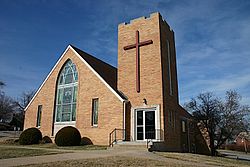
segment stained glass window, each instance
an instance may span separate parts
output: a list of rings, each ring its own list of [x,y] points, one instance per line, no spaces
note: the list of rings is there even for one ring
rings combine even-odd
[[[76,104],[77,100],[78,80],[78,75],[75,64],[70,60],[69,59],[63,67],[59,75],[59,79],[57,87],[56,109],[56,122],[66,122],[75,121],[76,119]]]

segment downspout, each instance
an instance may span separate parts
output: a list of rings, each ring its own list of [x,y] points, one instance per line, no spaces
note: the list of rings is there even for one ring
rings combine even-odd
[[[126,126],[125,128],[126,125],[126,121],[125,123],[126,119],[126,103],[129,101],[125,100],[123,102],[123,140],[125,140],[126,134],[125,135],[126,128],[125,130]]]

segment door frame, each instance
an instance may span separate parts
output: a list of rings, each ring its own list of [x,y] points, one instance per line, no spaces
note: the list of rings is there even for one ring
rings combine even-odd
[[[138,141],[147,141],[146,136],[146,112],[154,112],[154,118],[155,134],[155,140],[156,138],[156,122],[157,124],[156,117],[156,112],[155,110],[157,109],[153,108],[147,108],[143,109],[136,109],[135,112],[135,140]],[[137,134],[138,130],[138,127],[142,127],[143,129],[143,138],[142,140],[138,140],[137,138],[138,132]],[[138,112],[140,112],[141,110],[142,114],[143,123],[142,125],[138,125],[137,119],[138,117]]]
[[[144,140],[137,140],[137,124],[136,120],[137,116],[136,115],[137,111],[143,110],[143,116],[144,114],[145,116],[145,112],[144,110],[153,111],[151,110],[155,111],[155,124],[156,134],[155,139],[152,139],[152,141],[159,141],[164,139],[161,139],[161,134],[156,131],[159,131],[161,129],[160,126],[161,121],[160,116],[160,105],[148,105],[136,107],[131,108],[131,141],[143,142],[148,140],[146,139],[145,138],[145,133],[144,134]],[[145,132],[145,119],[144,120],[144,129],[143,131]]]

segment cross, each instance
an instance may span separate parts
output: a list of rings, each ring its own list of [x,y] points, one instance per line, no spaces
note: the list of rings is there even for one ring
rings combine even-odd
[[[127,50],[131,49],[136,48],[136,90],[139,94],[140,90],[140,65],[139,61],[140,63],[139,51],[139,47],[151,44],[154,42],[151,40],[149,40],[141,42],[139,40],[139,32],[137,29],[136,34],[136,43],[131,45],[126,46],[122,49]]]

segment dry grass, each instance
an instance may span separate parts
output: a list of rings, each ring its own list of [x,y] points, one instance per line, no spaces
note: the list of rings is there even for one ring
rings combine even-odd
[[[214,157],[203,155],[194,154],[188,153],[168,153],[158,152],[157,154],[165,157],[168,158],[174,159],[178,161],[189,162],[197,165],[204,166],[209,165],[213,166],[230,167],[248,167],[250,166],[250,162],[243,161],[239,160],[230,159],[221,157]]]
[[[65,167],[92,166],[96,167],[97,166],[102,166],[123,167],[128,166],[132,167],[143,166],[153,167],[157,166],[176,167],[219,167],[217,166],[226,167],[249,167],[250,163],[248,162],[233,160],[217,157],[213,157],[193,154],[179,153],[157,153],[156,154],[161,156],[159,157],[166,157],[166,159],[158,158],[160,159],[154,159],[144,158],[125,156],[115,156],[103,158],[83,159],[79,160],[75,160],[61,161],[49,163],[37,164],[27,165],[30,167]]]
[[[40,148],[53,149],[68,150],[106,150],[107,148],[107,146],[92,145],[76,146],[68,146],[60,147],[53,143],[48,143],[50,144],[40,144],[30,145],[27,147]]]
[[[95,167],[100,166],[111,167],[128,167],[126,166],[135,167],[153,167],[157,166],[176,167],[192,167],[190,166],[186,166],[185,164],[181,165],[177,164],[171,164],[161,161],[148,159],[144,158],[129,157],[117,156],[113,156],[115,157],[97,158],[91,159],[73,160],[57,162],[40,164],[36,164],[28,165],[28,167],[80,167],[87,167],[91,166]]]
[[[248,162],[233,160],[217,157],[213,157],[201,155],[192,154],[184,153],[156,153],[161,158],[157,159],[144,158],[125,156],[116,156],[101,158],[86,159],[74,160],[61,161],[46,163],[38,164],[24,165],[31,167],[67,167],[90,166],[112,166],[116,167],[135,166],[133,167],[142,166],[147,166],[152,167],[156,166],[177,167],[193,167],[197,166],[206,167],[219,167],[217,166],[226,167],[249,167],[250,163]],[[10,150],[11,152],[15,150]],[[161,157],[167,157],[166,158]]]
[[[17,148],[1,147],[0,145],[0,159],[14,158],[18,157],[33,156],[43,155],[56,154],[61,153],[59,152],[55,150],[56,151],[52,151],[37,149],[33,149],[21,148]]]

